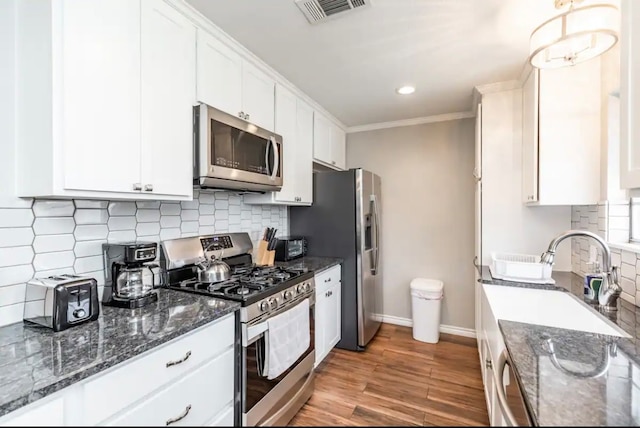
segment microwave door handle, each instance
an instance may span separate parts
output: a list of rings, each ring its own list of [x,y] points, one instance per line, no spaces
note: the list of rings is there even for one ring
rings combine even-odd
[[[267,175],[271,175],[269,171],[270,171],[269,155],[269,151],[271,144],[267,144],[265,148],[265,164]]]
[[[272,170],[272,173],[270,178],[272,181],[275,180],[279,170],[280,156],[275,138],[275,137],[271,136],[270,139],[274,154],[274,166]]]

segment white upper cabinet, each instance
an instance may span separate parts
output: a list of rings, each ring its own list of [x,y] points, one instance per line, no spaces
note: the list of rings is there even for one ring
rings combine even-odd
[[[331,131],[331,142],[332,158],[331,163],[336,167],[344,170],[346,167],[346,132],[336,125],[332,124]]]
[[[600,59],[598,58],[570,67],[540,70],[532,73],[523,90],[523,201],[537,205],[589,205],[597,203],[600,198],[601,100],[601,82]],[[538,86],[536,91],[536,72]],[[536,146],[536,129],[537,133],[537,151]]]
[[[120,198],[145,199],[190,199],[192,195],[192,152],[191,107],[194,103],[195,69],[194,59],[195,33],[182,15],[161,0],[66,0],[57,2],[18,2],[17,91],[18,142],[17,149],[18,195],[36,197]],[[34,126],[34,117],[38,117],[38,126]]]
[[[176,169],[176,165],[192,165],[193,157],[192,123],[193,119],[192,107],[195,103],[195,80],[196,76],[195,63],[195,27],[187,18],[162,0],[142,0],[141,18],[142,76],[142,179],[143,191],[158,194],[191,196],[193,187],[193,169],[184,167]]]
[[[283,186],[281,191],[262,194],[245,195],[245,203],[268,204],[301,205],[310,205],[312,201],[312,155],[313,133],[313,111],[309,105],[296,97],[293,93],[282,86],[277,84],[275,100],[275,132],[283,136]]]
[[[296,111],[297,115],[297,122],[296,135],[297,140],[296,147],[296,157],[294,180],[296,187],[295,195],[299,204],[310,205],[313,200],[313,109],[306,103],[298,98]]]
[[[640,44],[640,5],[637,1],[623,0],[621,6],[621,69],[620,99],[621,103],[621,127],[620,131],[621,145],[620,183],[622,188],[640,188]]]
[[[242,103],[245,119],[261,127],[272,131],[274,130],[275,102],[275,81],[264,72],[247,61],[243,61],[242,70]]]
[[[202,29],[197,32],[197,100],[230,114],[246,120],[270,131],[275,131],[275,80],[266,73],[243,58],[235,51]]]
[[[313,154],[314,160],[327,164],[331,164],[332,160],[331,128],[331,122],[324,116],[320,113],[316,112],[314,114],[314,135]]]
[[[346,147],[346,132],[323,115],[316,111],[314,115],[314,135],[313,152],[315,161],[335,169],[346,169],[345,155]]]
[[[538,201],[538,89],[539,85],[538,80],[539,75],[537,70],[532,70],[523,86],[523,113],[522,136],[523,141],[522,164],[523,171],[522,192],[524,202],[534,202]]]
[[[242,112],[242,59],[239,54],[203,30],[198,30],[197,41],[197,97],[199,101],[236,116]]]
[[[42,140],[48,142],[47,152],[60,150],[63,156],[60,166],[65,165],[57,184],[60,189],[128,193],[136,192],[132,184],[141,182],[140,171],[141,154],[140,134],[140,2],[125,0],[105,1],[66,0],[61,6],[63,24],[53,31],[61,36],[61,47],[53,51],[54,59],[62,59],[60,79],[48,89],[49,98],[45,94],[45,88],[34,88],[28,96],[39,104],[48,99],[61,106],[62,133],[55,134],[56,123]],[[25,123],[24,138],[37,138],[32,123]],[[30,58],[23,57],[25,67],[29,66],[27,61],[36,60],[44,62],[44,58],[36,58],[38,52],[29,52]],[[56,65],[53,61],[45,65],[52,72]],[[19,8],[29,14],[28,6],[22,3]],[[41,38],[53,38],[54,34],[45,35],[39,32]],[[37,149],[35,151],[25,156],[38,157]],[[37,177],[29,172],[26,181]],[[55,87],[62,91],[59,97]],[[51,113],[54,105],[48,105]],[[29,113],[31,120],[36,117]],[[45,180],[52,181],[50,175]],[[19,50],[19,54],[28,52]]]

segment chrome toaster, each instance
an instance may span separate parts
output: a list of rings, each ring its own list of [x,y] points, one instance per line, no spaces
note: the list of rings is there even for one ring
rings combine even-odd
[[[43,278],[35,278],[29,281],[26,286],[25,304],[23,318],[25,324],[46,327],[59,331],[90,321],[97,320],[100,310],[96,279],[67,274]]]

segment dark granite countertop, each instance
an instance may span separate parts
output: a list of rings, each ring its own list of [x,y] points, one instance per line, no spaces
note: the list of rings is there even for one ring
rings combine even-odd
[[[305,267],[310,271],[318,273],[329,268],[342,263],[344,259],[333,257],[306,256],[301,258],[296,259],[286,262],[276,262],[276,265],[291,268],[303,268]]]
[[[55,333],[49,329],[26,326],[21,323],[0,327],[0,416],[10,412],[138,355],[239,309],[239,303],[167,289],[159,289],[159,302],[134,310],[102,306],[99,320]]]
[[[527,404],[536,425],[640,425],[640,308],[618,298],[618,312],[600,313],[629,334],[632,338],[626,338],[499,320],[499,325]],[[489,284],[555,290],[570,292],[584,301],[582,277],[570,272],[554,272],[555,285],[543,285],[513,282],[492,279],[488,269],[483,268],[481,282]],[[553,343],[554,354],[550,353],[549,338]],[[584,302],[597,310],[597,305],[586,301]]]

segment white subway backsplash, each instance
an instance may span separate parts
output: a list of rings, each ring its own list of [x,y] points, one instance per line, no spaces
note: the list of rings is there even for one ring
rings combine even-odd
[[[611,243],[627,243],[629,238],[629,208],[628,201],[618,201],[614,202],[605,202],[590,206],[572,206],[572,229],[584,229],[597,233]],[[619,267],[620,284],[623,290],[621,295],[622,299],[640,307],[640,245],[637,252],[611,247],[612,265]],[[572,271],[584,277],[588,273],[589,267],[586,263],[589,259],[589,249],[591,245],[598,246],[592,240],[585,238],[573,238],[572,243]],[[589,221],[589,212],[598,211],[598,224]],[[598,260],[601,260],[602,252],[598,248]]]
[[[75,273],[95,277],[100,287],[104,286],[102,243],[127,240],[155,241],[204,234],[235,232],[248,232],[253,239],[258,239],[265,227],[274,227],[278,229],[278,237],[288,233],[288,207],[244,204],[243,195],[227,192],[194,192],[194,200],[181,202],[139,201],[57,200],[37,200],[21,199],[19,204],[7,204],[8,209],[0,205],[0,326],[22,321],[25,282],[34,277],[63,273]]]

